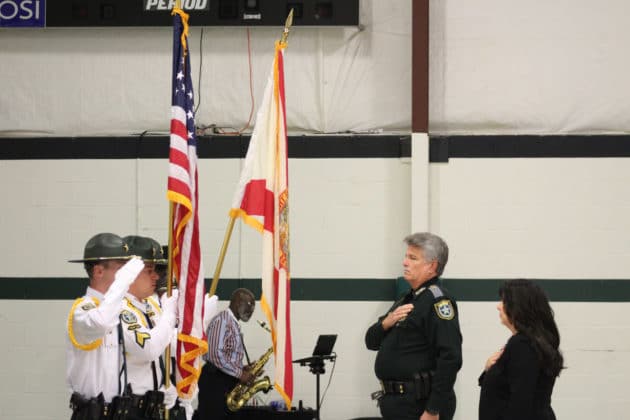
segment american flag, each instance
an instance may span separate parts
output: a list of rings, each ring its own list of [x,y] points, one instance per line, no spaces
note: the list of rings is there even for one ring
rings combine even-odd
[[[181,397],[192,397],[200,373],[200,356],[208,350],[202,326],[203,312],[204,280],[199,237],[197,173],[197,140],[195,134],[194,111],[194,98],[190,67],[190,58],[187,45],[188,27],[188,15],[179,8],[174,8],[172,13],[174,33],[173,54],[172,106],[168,184],[167,198],[172,204],[173,209],[172,242],[173,274],[177,279],[180,292],[178,305],[180,320],[177,347],[177,388]]]

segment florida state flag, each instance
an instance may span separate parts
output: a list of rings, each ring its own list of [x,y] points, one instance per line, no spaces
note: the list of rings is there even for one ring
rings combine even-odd
[[[230,217],[240,217],[246,223],[261,232],[263,236],[262,269],[262,288],[261,305],[271,326],[275,360],[275,388],[283,397],[290,408],[293,392],[293,379],[290,316],[289,228],[288,209],[288,170],[283,63],[283,53],[287,43],[277,41],[275,47],[275,55],[270,75],[264,93],[264,97],[258,112],[241,176],[230,213]]]

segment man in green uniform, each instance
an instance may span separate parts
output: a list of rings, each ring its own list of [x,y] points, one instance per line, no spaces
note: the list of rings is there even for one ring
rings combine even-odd
[[[367,330],[365,338],[367,349],[378,351],[375,363],[375,372],[381,383],[382,392],[379,398],[380,411],[385,420],[452,420],[456,403],[453,389],[457,374],[462,364],[462,338],[460,330],[456,303],[440,284],[439,279],[448,260],[448,245],[439,237],[427,232],[413,234],[406,237],[407,250],[403,261],[404,277],[411,287],[410,291],[396,303]]]

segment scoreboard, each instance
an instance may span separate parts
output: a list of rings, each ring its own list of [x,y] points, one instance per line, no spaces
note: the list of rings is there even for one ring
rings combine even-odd
[[[325,26],[359,26],[359,0],[181,0],[180,5],[191,17],[196,26],[283,26],[290,9],[294,11],[293,25]],[[45,10],[45,26],[49,27],[168,26],[173,25],[170,12],[176,0],[51,0],[45,4],[46,0],[22,0],[22,3],[41,3],[39,10]],[[0,0],[0,5],[8,1]],[[10,0],[19,3],[21,0]]]

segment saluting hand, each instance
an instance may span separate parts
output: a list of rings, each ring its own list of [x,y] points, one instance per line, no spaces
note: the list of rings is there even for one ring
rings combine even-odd
[[[504,348],[501,348],[501,349],[490,356],[486,362],[485,367],[485,371],[488,371],[496,362],[501,356],[503,353]]]
[[[412,311],[414,307],[413,304],[407,304],[399,306],[392,311],[388,313],[386,317],[383,319],[382,324],[384,330],[387,330],[391,328],[398,322],[406,318],[408,314]]]

